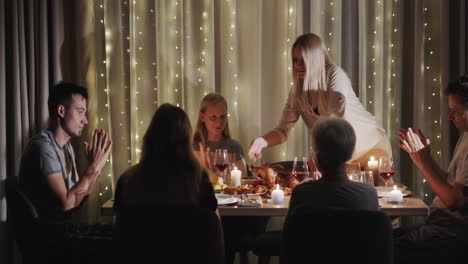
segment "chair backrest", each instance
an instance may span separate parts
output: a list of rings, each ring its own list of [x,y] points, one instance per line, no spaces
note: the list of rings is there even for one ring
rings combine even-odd
[[[20,251],[24,259],[28,257],[35,258],[38,253],[38,244],[40,231],[39,226],[39,215],[34,205],[25,193],[20,188],[17,183],[9,180],[5,182],[6,191],[7,213],[7,222],[13,232],[15,240],[16,240]]]
[[[224,240],[221,224],[217,215],[211,210],[199,208],[180,208],[146,207],[133,207],[117,213],[116,226],[114,234],[117,262],[124,263],[224,263]]]
[[[356,263],[389,264],[393,263],[393,244],[391,222],[388,216],[379,211],[335,210],[315,211],[304,209],[298,210],[296,214],[290,216],[286,219],[283,230],[282,253],[282,262],[289,263],[304,263],[305,260],[315,263],[339,263],[354,262]]]

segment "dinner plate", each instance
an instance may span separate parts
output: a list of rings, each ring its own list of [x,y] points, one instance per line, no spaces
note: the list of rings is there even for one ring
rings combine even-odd
[[[375,188],[379,197],[384,197],[389,196],[390,193],[393,189],[393,187],[377,186],[375,186]],[[401,191],[403,195],[403,196],[407,196],[411,194],[411,190],[410,192],[408,189],[400,187],[397,187],[397,189]]]
[[[223,194],[217,194],[215,195],[218,203],[218,205],[223,205],[234,204],[238,202],[238,198],[231,195]]]

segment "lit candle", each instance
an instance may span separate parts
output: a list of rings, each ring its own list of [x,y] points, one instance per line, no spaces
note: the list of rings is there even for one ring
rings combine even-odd
[[[284,194],[282,190],[280,190],[279,185],[278,183],[275,191],[274,189],[271,196],[273,197],[271,199],[273,203],[278,204],[278,203],[282,203],[284,198]]]
[[[403,195],[401,191],[397,189],[397,187],[398,186],[394,185],[394,189],[390,192],[389,197],[390,202],[396,202],[398,203],[402,201],[403,199]]]
[[[377,170],[378,168],[378,162],[379,161],[375,160],[374,156],[371,156],[370,159],[367,164],[368,164],[368,170]]]
[[[231,184],[236,187],[240,186],[241,184],[241,171],[234,167],[234,169],[230,171],[231,179]]]

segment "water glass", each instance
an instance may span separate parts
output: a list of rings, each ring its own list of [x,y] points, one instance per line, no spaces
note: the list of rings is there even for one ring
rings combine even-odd
[[[354,162],[347,162],[346,165],[346,173],[349,179],[356,182],[362,182],[362,178],[361,173],[360,163],[358,162],[352,161]]]
[[[374,178],[373,171],[364,171],[362,172],[363,176],[363,182],[366,183],[370,184],[370,185],[374,186]]]

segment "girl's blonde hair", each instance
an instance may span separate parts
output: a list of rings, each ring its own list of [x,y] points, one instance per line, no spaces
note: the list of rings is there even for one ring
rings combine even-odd
[[[306,70],[305,76],[303,80],[299,80],[297,77],[297,72],[293,69],[293,76],[296,95],[301,95],[303,91],[318,90],[327,91],[328,77],[328,70],[335,65],[328,53],[325,45],[319,36],[312,33],[308,33],[302,35],[297,38],[292,47],[291,51],[293,63],[294,63],[294,49],[297,48],[301,49],[302,54]]]
[[[206,95],[205,95],[202,100],[200,106],[200,113],[205,113],[206,109],[208,105],[211,105],[222,102],[226,108],[226,113],[227,111],[227,103],[225,99],[222,95],[214,93],[210,93]],[[204,123],[198,118],[196,129],[194,135],[194,143],[202,142],[204,145],[207,140],[208,136],[208,132]],[[231,139],[230,135],[228,123],[227,118],[226,121],[226,125],[222,133],[223,137],[226,139]]]

